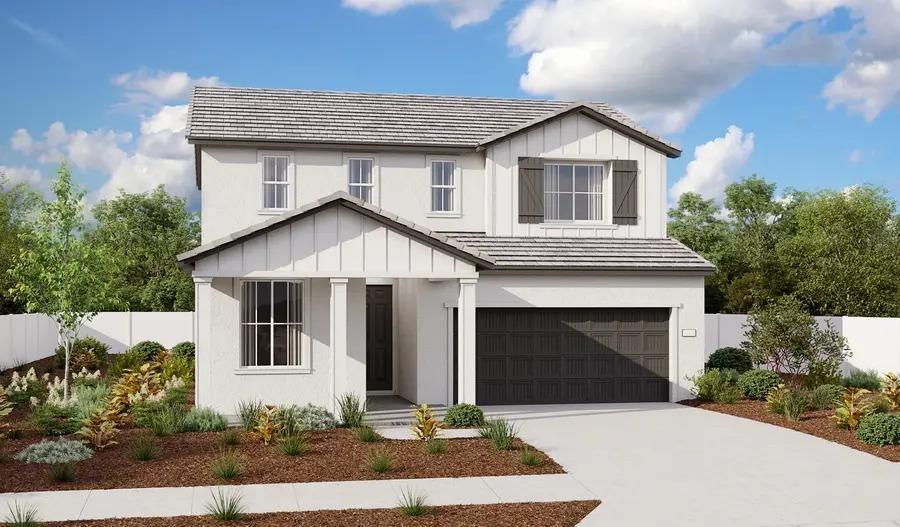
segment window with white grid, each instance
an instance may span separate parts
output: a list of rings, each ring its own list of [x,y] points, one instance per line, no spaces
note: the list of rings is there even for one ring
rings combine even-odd
[[[456,174],[455,176],[456,164],[454,161],[431,161],[431,212],[456,212],[456,207],[455,203],[456,195]]]
[[[288,206],[288,190],[289,186],[288,175],[288,156],[263,156],[263,209],[286,209]]]
[[[546,221],[601,221],[603,216],[603,195],[602,191],[603,165],[573,164],[546,164],[544,168],[544,216]]]
[[[301,352],[303,324],[302,281],[255,280],[241,282],[241,367],[278,366],[301,366]]]
[[[359,158],[357,159],[350,159],[348,165],[349,169],[348,182],[348,192],[352,195],[368,203],[372,203],[374,185],[373,176],[373,159]]]

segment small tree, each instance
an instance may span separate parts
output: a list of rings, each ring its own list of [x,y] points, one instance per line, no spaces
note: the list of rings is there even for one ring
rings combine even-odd
[[[778,373],[807,374],[813,364],[824,361],[834,364],[838,364],[849,356],[846,341],[828,322],[825,329],[820,328],[814,319],[797,299],[791,296],[782,296],[772,303],[752,311],[745,324],[747,340],[741,346],[751,354],[755,363],[767,366]]]
[[[69,364],[72,346],[82,326],[97,314],[97,306],[114,304],[112,280],[114,263],[107,253],[84,239],[83,199],[86,193],[71,182],[71,173],[63,162],[51,187],[56,199],[42,203],[36,224],[32,230],[22,233],[22,248],[15,264],[9,271],[15,282],[11,291],[14,296],[24,302],[28,311],[47,315],[57,323],[59,340],[65,348],[64,397],[68,399]]]

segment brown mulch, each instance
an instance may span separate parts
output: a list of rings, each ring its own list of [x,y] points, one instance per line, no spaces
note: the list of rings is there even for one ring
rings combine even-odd
[[[800,421],[790,421],[783,416],[771,413],[766,408],[765,401],[755,400],[741,400],[733,404],[726,404],[690,400],[681,402],[686,405],[762,422],[794,430],[815,436],[859,450],[893,462],[900,462],[900,445],[890,445],[881,447],[867,444],[858,439],[855,431],[838,428],[829,416],[833,415],[833,410],[809,411],[803,414]]]
[[[387,440],[366,444],[359,441],[351,430],[343,429],[309,433],[311,451],[297,457],[285,456],[277,446],[265,446],[252,434],[243,431],[242,444],[226,448],[221,442],[222,433],[185,433],[157,439],[157,458],[147,462],[133,460],[131,453],[135,439],[147,431],[127,428],[118,437],[118,444],[96,453],[93,458],[76,464],[76,482],[56,483],[49,480],[47,466],[22,463],[9,458],[25,446],[42,439],[34,433],[25,434],[0,446],[7,459],[0,463],[0,492],[18,492],[47,490],[95,489],[215,485],[224,483],[244,484],[385,479],[544,474],[564,472],[558,464],[542,452],[543,462],[538,468],[524,465],[519,461],[520,450],[526,445],[520,442],[511,451],[497,451],[487,439],[449,439],[447,451],[441,454],[427,454],[420,441]],[[209,465],[228,448],[239,457],[244,473],[236,479],[224,482],[213,475]],[[378,474],[368,468],[365,461],[367,452],[382,448],[391,454],[394,466],[388,473]]]
[[[573,501],[566,502],[507,504],[433,507],[425,515],[418,517],[408,517],[393,509],[360,509],[336,511],[320,511],[247,515],[246,520],[229,522],[228,526],[291,527],[309,526],[322,527],[336,526],[347,527],[439,527],[462,526],[525,527],[573,527],[590,512],[599,505],[599,501]],[[45,525],[65,525],[71,527],[205,527],[220,526],[224,524],[209,517],[177,517],[173,518],[133,518],[54,523]]]

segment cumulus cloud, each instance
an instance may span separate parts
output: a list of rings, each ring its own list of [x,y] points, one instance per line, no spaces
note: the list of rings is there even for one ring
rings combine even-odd
[[[694,153],[694,158],[687,166],[684,176],[675,183],[670,190],[670,196],[673,202],[684,192],[697,192],[707,198],[721,198],[727,185],[736,179],[738,170],[745,165],[754,149],[754,133],[745,133],[740,127],[730,125],[724,136],[716,138],[696,147]]]
[[[0,165],[0,174],[8,184],[12,184],[25,183],[32,186],[39,187],[42,183],[42,176],[39,170],[24,166],[14,166]]]
[[[389,14],[410,6],[432,6],[440,11],[449,20],[452,27],[457,28],[486,21],[501,4],[503,0],[344,0],[343,4],[348,7],[377,15]]]
[[[30,154],[32,150],[34,141],[26,129],[21,128],[16,130],[10,140],[10,145],[13,150],[26,154]]]
[[[830,64],[839,61],[846,53],[846,41],[849,33],[824,33],[821,29],[821,24],[814,22],[808,22],[801,25],[789,33],[780,41],[768,48],[766,57],[769,63],[778,65],[817,64]]]
[[[186,99],[194,86],[212,86],[222,84],[217,76],[192,77],[184,71],[154,71],[146,69],[141,69],[136,71],[123,73],[112,77],[111,82],[123,89],[125,99],[131,104],[137,106],[156,105]]]

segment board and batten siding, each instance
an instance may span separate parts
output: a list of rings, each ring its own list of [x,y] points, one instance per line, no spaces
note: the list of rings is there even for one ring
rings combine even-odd
[[[498,236],[660,238],[666,237],[665,215],[666,155],[607,127],[590,117],[576,113],[566,115],[521,132],[488,147],[486,153],[485,202],[488,234]],[[637,225],[521,224],[518,220],[518,157],[541,157],[553,159],[605,161],[619,158],[638,161]],[[604,221],[609,221],[611,200],[604,196]],[[611,184],[604,185],[604,193],[611,194]]]
[[[475,268],[471,263],[444,252],[346,207],[334,206],[220,250],[197,261],[194,276],[225,277],[394,277],[448,278],[477,276]]]

